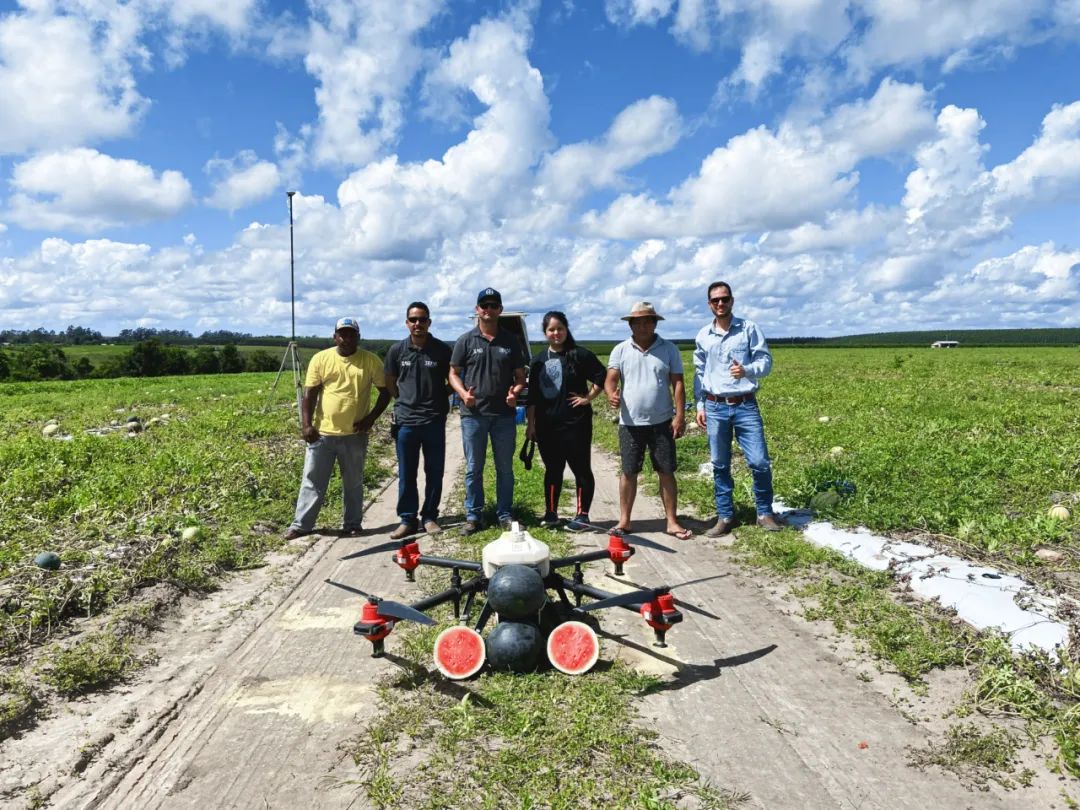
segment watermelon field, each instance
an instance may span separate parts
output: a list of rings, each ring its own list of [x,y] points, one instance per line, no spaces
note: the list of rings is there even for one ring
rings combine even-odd
[[[133,639],[154,624],[154,603],[145,597],[159,588],[194,595],[215,589],[235,570],[255,567],[282,544],[280,533],[290,518],[303,458],[290,391],[283,383],[271,408],[264,410],[274,374],[0,384],[0,718],[0,739],[26,727],[54,700],[106,688],[146,662]],[[938,352],[927,349],[827,349],[777,348],[773,373],[763,384],[760,400],[775,469],[777,496],[792,507],[810,506],[838,525],[863,525],[891,535],[921,534],[964,555],[1023,572],[1068,593],[1074,591],[1080,551],[1080,355],[1076,348],[993,348]],[[702,432],[693,429],[679,444],[680,512],[706,520],[712,516],[711,479],[696,473],[709,454]],[[366,473],[371,484],[393,473],[390,442],[376,439]],[[735,463],[738,517],[752,523],[753,509],[745,466]],[[615,430],[603,401],[597,403],[596,440],[599,447],[614,448]],[[341,503],[333,487],[321,524],[336,526]],[[59,555],[60,570],[40,569],[33,560],[44,551]],[[1048,564],[1036,551],[1056,550],[1056,561]],[[832,488],[840,497],[815,498]],[[1075,717],[1068,732],[1080,737]]]

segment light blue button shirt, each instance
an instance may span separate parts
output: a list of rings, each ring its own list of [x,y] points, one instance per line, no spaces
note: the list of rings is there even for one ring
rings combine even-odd
[[[758,380],[768,375],[771,370],[772,360],[764,335],[752,321],[734,316],[727,332],[720,331],[714,320],[700,330],[696,337],[693,359],[695,368],[694,387],[695,400],[699,409],[703,407],[704,393],[729,396],[757,392],[759,385]],[[738,380],[730,375],[730,365],[736,359],[744,368],[746,376]]]

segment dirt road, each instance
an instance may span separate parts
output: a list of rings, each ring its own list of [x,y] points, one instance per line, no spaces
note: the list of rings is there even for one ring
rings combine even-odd
[[[366,513],[365,527],[382,530],[358,539],[322,538],[297,559],[236,582],[209,602],[189,605],[162,635],[161,661],[123,690],[79,705],[0,747],[4,773],[0,785],[15,807],[26,802],[12,787],[37,783],[50,806],[68,808],[365,808],[354,765],[338,749],[377,708],[371,684],[395,665],[369,656],[368,644],[350,633],[362,599],[323,584],[327,577],[360,585],[383,596],[408,599],[412,592],[387,554],[342,562],[343,555],[384,541],[395,520],[396,485],[392,481]],[[882,682],[862,683],[834,650],[836,640],[820,633],[754,573],[738,570],[723,545],[698,539],[682,542],[663,537],[658,500],[641,495],[635,511],[636,529],[679,550],[677,555],[642,549],[628,565],[625,586],[603,577],[606,589],[713,578],[677,591],[678,596],[720,617],[718,621],[692,614],[669,635],[670,647],[655,650],[649,630],[626,610],[605,611],[604,630],[623,642],[605,641],[605,652],[671,677],[666,688],[642,700],[643,721],[660,733],[662,745],[675,757],[694,764],[711,783],[747,793],[750,808],[1025,808],[1063,806],[1048,779],[1017,793],[969,791],[951,774],[919,772],[906,764],[906,747],[924,745],[929,731],[895,707]],[[613,459],[596,451],[598,490],[593,516],[599,520],[616,515],[617,485]],[[455,480],[461,462],[456,420],[451,420],[446,481]],[[603,545],[605,535],[579,535],[582,547]]]

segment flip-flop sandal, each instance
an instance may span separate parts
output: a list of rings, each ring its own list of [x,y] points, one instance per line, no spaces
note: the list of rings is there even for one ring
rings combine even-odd
[[[689,529],[682,529],[675,531],[665,531],[664,534],[679,540],[690,540],[694,535],[693,531]]]
[[[631,533],[631,529],[625,529],[616,526],[608,530],[609,535],[620,537],[625,537]]]

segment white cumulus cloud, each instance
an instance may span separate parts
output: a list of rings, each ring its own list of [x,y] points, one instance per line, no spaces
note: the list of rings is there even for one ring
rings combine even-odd
[[[138,93],[128,58],[139,51],[131,29],[137,26],[133,12],[120,6],[113,11],[112,25],[86,18],[49,14],[47,5],[38,10],[0,16],[0,153],[18,154],[27,150],[71,146],[127,134],[146,110],[148,102]]]
[[[167,218],[176,214],[191,201],[191,186],[180,172],[169,170],[156,174],[152,168],[133,160],[115,158],[87,147],[38,155],[15,165],[10,183],[13,192],[9,200],[9,220],[27,229],[53,229],[92,233],[106,228]]]
[[[207,205],[232,212],[265,198],[275,191],[281,183],[281,178],[278,168],[274,163],[259,160],[255,152],[246,149],[231,159],[214,158],[207,162],[204,170],[212,178],[214,185],[213,193],[205,200]]]

